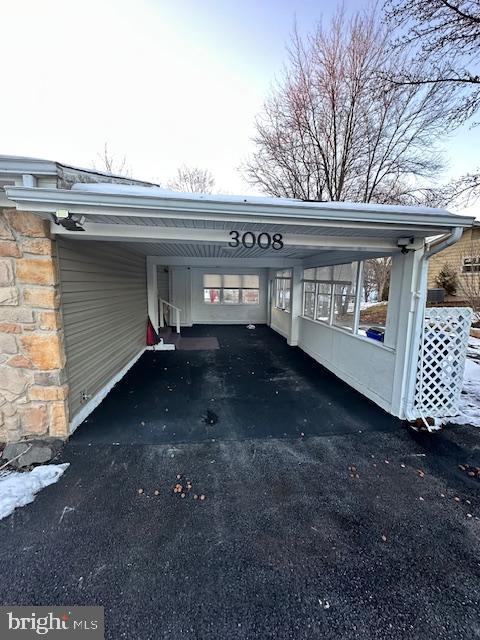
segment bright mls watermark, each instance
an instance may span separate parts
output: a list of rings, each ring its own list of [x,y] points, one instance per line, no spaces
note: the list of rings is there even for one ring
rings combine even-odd
[[[16,606],[12,607],[0,607],[0,640],[7,640],[11,638],[17,640],[28,640],[41,637],[53,638],[57,640],[68,639],[73,637],[91,640],[104,640],[104,607],[77,606],[69,607],[35,607]]]

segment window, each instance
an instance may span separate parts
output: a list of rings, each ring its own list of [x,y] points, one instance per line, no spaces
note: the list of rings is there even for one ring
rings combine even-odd
[[[463,259],[462,273],[476,273],[480,272],[480,256],[474,256],[472,257],[467,257]]]
[[[359,262],[340,265],[304,269],[304,294],[303,314],[307,317],[343,328],[353,332],[355,328],[356,309],[358,304],[357,294]]]
[[[284,311],[290,312],[291,288],[291,270],[276,271],[275,279],[275,307]]]
[[[318,283],[316,296],[317,300],[316,309],[316,314],[315,319],[324,321],[328,323],[330,316],[331,294],[332,285],[330,284]]]
[[[242,292],[242,303],[245,304],[259,304],[259,289],[243,289]]]
[[[205,304],[219,304],[228,305],[251,304],[259,304],[259,276],[255,274],[204,274],[203,279],[203,299]]]
[[[216,288],[204,288],[204,302],[210,304],[219,304],[220,302],[220,289]]]
[[[356,286],[358,263],[352,263],[344,265],[337,265],[333,267],[334,297],[333,324],[344,328],[353,331],[354,327],[355,305],[356,295]]]
[[[315,306],[316,284],[313,282],[304,282],[304,315],[313,319],[315,315]]]

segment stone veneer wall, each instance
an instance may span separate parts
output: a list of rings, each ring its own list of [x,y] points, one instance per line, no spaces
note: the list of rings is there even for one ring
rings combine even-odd
[[[50,239],[48,223],[32,213],[18,212],[14,209],[0,209],[0,441],[16,441],[23,438],[48,436],[66,438],[68,434],[68,389],[65,370],[65,357],[61,316],[58,268],[54,242]]]

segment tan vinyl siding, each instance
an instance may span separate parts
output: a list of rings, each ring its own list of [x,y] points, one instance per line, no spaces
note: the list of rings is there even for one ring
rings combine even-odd
[[[97,393],[144,348],[147,312],[146,258],[126,250],[115,243],[60,239],[58,245],[64,328],[71,418],[83,407],[82,392],[92,397]]]
[[[480,249],[480,227],[475,227],[472,229],[465,229],[461,238],[458,242],[445,249],[431,258],[429,262],[428,281],[428,288],[437,288],[436,279],[445,264],[447,263],[457,272],[459,286],[457,292],[456,298],[461,299],[465,297],[462,285],[465,280],[465,276],[462,271],[463,259],[473,254],[478,254]]]

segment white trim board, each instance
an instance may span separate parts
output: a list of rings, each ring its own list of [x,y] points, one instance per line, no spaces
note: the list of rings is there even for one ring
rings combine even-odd
[[[146,347],[145,351],[170,351],[175,350],[175,344],[166,343],[162,342],[155,345]]]
[[[144,348],[131,360],[96,394],[92,397],[72,419],[69,424],[69,435],[71,435],[76,429],[93,411],[103,400],[117,383],[122,379],[129,370],[138,360],[142,356],[146,349]]]

